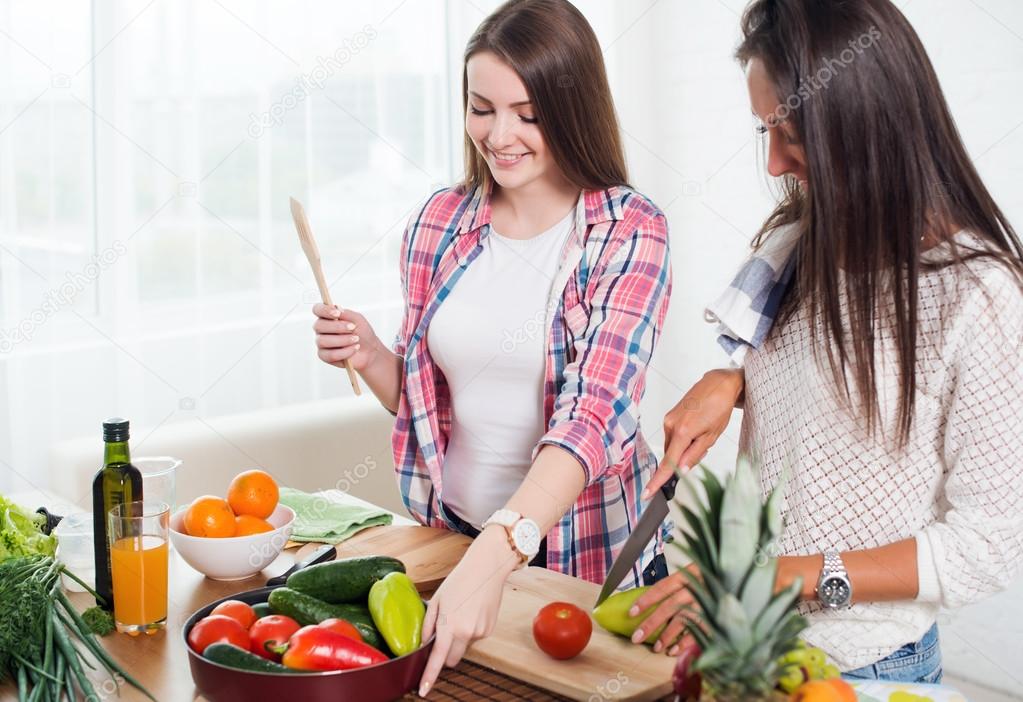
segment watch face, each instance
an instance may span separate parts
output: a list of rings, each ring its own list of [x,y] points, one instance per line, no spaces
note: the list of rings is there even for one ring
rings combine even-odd
[[[833,606],[838,606],[843,605],[848,602],[851,594],[848,582],[841,578],[832,577],[825,580],[819,589],[820,598],[826,605]]]
[[[541,539],[540,531],[537,524],[532,519],[521,519],[516,524],[513,530],[513,538],[518,549],[524,554],[534,554],[538,552]]]

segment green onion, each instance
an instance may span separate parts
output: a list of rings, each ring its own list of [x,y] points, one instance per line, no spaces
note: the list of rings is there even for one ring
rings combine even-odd
[[[0,619],[0,679],[11,674],[17,681],[19,702],[58,702],[66,695],[69,700],[76,700],[75,687],[88,699],[98,699],[96,692],[83,667],[96,668],[75,640],[100,663],[117,685],[119,676],[154,700],[152,695],[117,663],[97,640],[87,620],[78,612],[60,587],[60,575],[65,573],[75,581],[82,581],[49,556],[35,555],[11,558],[0,562],[0,607],[10,614]]]

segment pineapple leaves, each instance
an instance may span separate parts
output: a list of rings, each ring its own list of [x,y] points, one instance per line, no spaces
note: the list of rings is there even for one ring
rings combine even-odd
[[[741,458],[734,473],[729,480],[722,500],[720,525],[721,539],[718,560],[725,587],[731,592],[737,591],[755,557],[759,543],[761,506],[757,481],[752,468],[746,459]]]
[[[726,664],[734,657],[735,653],[729,646],[716,643],[712,643],[702,649],[702,653],[692,666],[692,670],[699,672],[707,670],[713,670]]]
[[[738,599],[730,593],[726,593],[720,602],[716,619],[721,628],[725,631],[731,644],[737,653],[744,655],[752,648],[754,637],[754,632],[752,624]]]
[[[777,569],[777,559],[767,558],[766,563],[754,565],[746,579],[741,591],[740,600],[747,615],[751,620],[755,620],[768,604],[772,598]]]
[[[707,498],[707,514],[720,514],[724,493],[724,489],[713,472],[707,467],[701,464],[701,468],[703,472],[702,478],[702,482]],[[708,520],[710,523],[715,543],[720,542],[720,524],[713,520]]]
[[[798,578],[788,588],[774,596],[770,602],[755,621],[754,631],[758,640],[764,638],[777,627],[785,614],[789,612],[796,600],[802,588],[802,579]]]
[[[687,539],[696,553],[702,557],[697,561],[715,570],[718,566],[717,543],[712,536],[711,531],[702,509],[698,506],[699,516],[686,506],[679,505],[680,512],[693,531],[692,538]]]
[[[685,618],[685,628],[703,651],[692,667],[703,676],[704,689],[722,699],[745,700],[763,697],[773,690],[780,674],[779,657],[793,648],[807,621],[796,611],[796,600],[803,585],[798,581],[782,592],[774,593],[778,566],[774,548],[784,529],[782,506],[785,475],[762,501],[759,472],[747,457],[741,457],[733,474],[723,483],[705,466],[699,478],[691,474],[680,479],[688,493],[685,500],[675,499],[682,517],[675,546],[692,562],[680,570],[692,600],[678,608]]]
[[[700,572],[701,581],[715,599],[719,599],[724,594],[725,590],[723,586],[710,569],[705,567],[696,554],[688,545],[674,543],[674,546],[694,564],[699,568]],[[689,569],[682,569],[684,575]]]
[[[726,634],[718,624],[718,616],[719,612],[714,600],[707,592],[699,582],[694,574],[690,573],[686,570],[681,571],[691,579],[687,587],[689,592],[698,606],[698,609],[688,605],[684,607],[688,607],[701,618],[709,628],[714,629],[720,634]]]
[[[781,501],[787,479],[787,472],[783,472],[771,492],[766,502],[763,512],[763,531],[762,542],[768,544],[774,541],[780,536],[782,529]]]

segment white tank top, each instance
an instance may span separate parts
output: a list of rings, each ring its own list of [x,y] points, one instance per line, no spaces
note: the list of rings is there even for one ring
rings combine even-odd
[[[532,450],[545,432],[542,403],[545,368],[545,310],[563,247],[574,223],[575,208],[548,231],[526,240],[510,239],[493,231],[483,241],[483,250],[464,272],[431,321],[426,337],[430,352],[447,379],[452,399],[453,423],[444,461],[442,502],[477,529],[496,510],[502,508],[521,483],[530,467]]]

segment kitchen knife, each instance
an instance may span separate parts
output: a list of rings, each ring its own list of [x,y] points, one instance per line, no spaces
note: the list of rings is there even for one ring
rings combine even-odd
[[[320,563],[334,560],[337,554],[336,547],[331,544],[324,544],[311,553],[312,554],[300,562],[296,564],[280,575],[270,578],[265,585],[268,587],[276,587],[285,585],[288,577],[294,572],[312,565]]]
[[[668,502],[673,498],[678,479],[678,475],[673,475],[653,496],[640,517],[639,521],[612,565],[595,604],[597,607],[614,592],[616,588],[630,571],[669,513]]]

